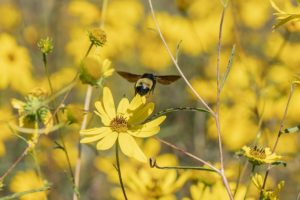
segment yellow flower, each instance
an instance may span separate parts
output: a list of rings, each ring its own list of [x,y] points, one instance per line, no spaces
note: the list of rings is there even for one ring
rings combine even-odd
[[[190,171],[183,171],[169,170],[163,170],[154,168],[150,168],[148,163],[144,163],[138,162],[134,160],[127,160],[127,162],[122,162],[122,169],[127,173],[122,174],[128,199],[133,200],[138,200],[142,199],[153,200],[159,199],[160,200],[176,200],[175,192],[181,189],[191,175]],[[160,147],[160,143],[152,138],[144,142],[141,146],[146,155],[150,155],[156,158],[157,163],[162,166],[178,166],[178,161],[174,154],[164,154],[158,155]],[[115,171],[111,170],[113,159],[100,157],[96,160],[95,164],[98,169],[106,174],[107,174],[108,180],[113,183],[118,183],[118,178]],[[111,189],[112,196],[116,199],[120,200],[124,198],[120,187]],[[154,152],[150,152],[152,148]]]
[[[31,64],[28,52],[24,47],[18,46],[14,38],[8,34],[2,33],[4,34],[0,34],[0,69],[1,73],[0,74],[0,89],[7,88],[10,84],[13,89],[23,92],[26,91],[32,86],[31,72]]]
[[[279,193],[281,189],[282,189],[284,185],[284,181],[280,181],[278,184],[276,189],[274,190],[269,190],[263,189],[262,198],[262,200],[279,200]],[[252,182],[256,187],[260,192],[262,190],[263,180],[262,176],[261,175],[256,173],[252,178]]]
[[[71,1],[69,5],[68,6],[68,11],[71,15],[76,16],[78,16],[81,24],[88,25],[90,25],[94,23],[99,21],[100,17],[100,13],[98,9],[97,10],[97,6],[87,1]]]
[[[11,182],[10,185],[10,189],[11,191],[16,193],[40,188],[44,186],[44,182],[39,178],[33,170],[29,170],[27,171],[20,171],[13,177]],[[37,192],[35,193],[27,194],[21,197],[20,196],[20,200],[41,200],[46,199],[46,192]]]
[[[229,199],[228,194],[222,182],[222,180],[219,180],[214,184],[210,186],[206,185],[205,183],[199,182],[196,184],[191,185],[190,190],[190,192],[191,198],[183,198],[183,200],[225,200]],[[246,188],[244,185],[240,185],[238,190],[235,195],[235,200],[244,200],[244,197],[246,192]],[[236,184],[232,182],[230,184],[229,182],[230,188],[236,188]],[[246,200],[252,200],[252,198],[246,198]]]
[[[104,78],[106,78],[112,75],[115,70],[111,66],[111,61],[107,59],[102,60],[100,57],[95,55],[96,56],[88,56],[85,60],[84,58],[83,64],[81,68],[80,75],[80,80],[84,83],[90,84],[93,85],[101,85],[103,77]]]
[[[9,127],[8,127],[6,123],[2,123],[5,122],[9,122],[13,117],[12,113],[11,115],[11,110],[5,107],[1,107],[0,110],[0,128],[1,132],[0,137],[0,157],[6,154],[6,151],[5,142],[10,139],[13,138],[13,134]]]
[[[253,165],[270,164],[271,164],[277,161],[282,157],[278,155],[275,154],[277,153],[272,153],[270,148],[259,148],[255,146],[253,148],[247,147],[249,146],[245,146],[242,148],[243,154]]]
[[[96,109],[95,113],[100,117],[104,126],[102,127],[89,129],[80,131],[80,134],[84,136],[80,143],[90,143],[98,140],[96,148],[99,150],[106,150],[112,147],[117,140],[119,146],[120,144],[121,151],[128,156],[143,162],[147,162],[146,157],[137,144],[133,137],[143,138],[152,136],[158,133],[160,129],[159,125],[165,120],[166,116],[162,116],[146,123],[142,123],[150,116],[154,109],[154,104],[152,103],[145,104],[146,99],[137,94],[130,103],[127,98],[123,98],[116,109],[111,91],[108,87],[104,87],[103,92],[103,102],[97,101],[95,104]]]
[[[106,42],[107,40],[105,31],[104,31],[100,28],[96,28],[89,30],[89,36],[90,42],[94,44],[96,46],[103,46]]]
[[[14,5],[6,3],[7,4],[2,4],[0,7],[0,12],[2,16],[6,16],[0,18],[0,27],[6,29],[12,29],[16,27],[16,25],[18,25],[21,20],[21,16],[20,13]]]

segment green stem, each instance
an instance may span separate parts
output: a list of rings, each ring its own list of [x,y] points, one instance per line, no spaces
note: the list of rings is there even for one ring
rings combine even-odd
[[[47,63],[47,56],[44,52],[43,55],[43,62],[45,70],[46,75],[50,89],[51,94],[53,94],[53,88],[50,78],[50,76]]]
[[[46,185],[40,188],[29,190],[17,193],[15,193],[11,195],[3,197],[0,198],[0,200],[11,200],[21,197],[25,195],[34,193],[39,192],[46,191],[50,189],[50,186],[51,185],[47,184]]]
[[[94,44],[94,43],[91,42],[91,43],[84,57],[84,59],[88,56]]]
[[[208,171],[212,172],[219,173],[219,172],[213,169],[212,169],[205,167],[188,166],[164,166],[164,167],[157,165],[156,160],[150,159],[150,167],[160,169],[173,169],[178,170],[176,169],[192,170]]]
[[[118,172],[118,174],[120,185],[122,189],[123,194],[125,199],[126,200],[128,199],[126,193],[122,178],[120,165],[119,158],[119,149],[118,140],[117,138],[116,147],[116,158],[117,166],[116,168]]]
[[[247,195],[251,184],[252,179],[255,169],[256,165],[252,165],[251,176],[249,177],[251,177],[248,183],[244,198],[244,200],[246,200]]]
[[[162,115],[164,115],[168,113],[182,111],[189,111],[196,112],[194,111],[203,112],[211,113],[207,110],[202,108],[186,107],[178,107],[176,108],[168,108],[159,112],[155,114],[150,118],[149,117],[149,121],[150,121]]]

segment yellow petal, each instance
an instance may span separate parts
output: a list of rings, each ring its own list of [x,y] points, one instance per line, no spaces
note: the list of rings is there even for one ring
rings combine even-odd
[[[107,132],[103,132],[94,136],[89,136],[84,138],[80,140],[80,143],[89,143],[100,140],[101,139],[105,137],[109,134],[110,134],[110,131],[105,131]]]
[[[122,99],[119,103],[117,110],[117,113],[120,114],[125,114],[128,108],[129,104],[129,100],[126,98],[122,98]]]
[[[146,157],[137,144],[133,138],[133,137],[126,133],[120,133],[119,136],[119,144],[122,152],[126,155],[130,157],[132,157],[142,162],[147,162],[147,158]]]
[[[13,108],[18,109],[22,109],[23,111],[23,105],[24,107],[25,103],[19,100],[13,98],[11,101],[11,103],[13,107]]]
[[[100,150],[106,150],[112,147],[118,137],[118,133],[114,132],[111,132],[111,133],[107,135],[101,140],[97,143],[97,149]]]
[[[130,118],[128,122],[130,123],[128,124],[139,124],[143,122],[150,116],[154,109],[154,103],[148,103],[147,105],[140,109],[139,109],[133,113],[133,114]]]
[[[149,137],[156,134],[160,131],[160,127],[159,126],[166,118],[166,116],[162,116],[157,118],[156,119],[149,122],[145,124],[137,126],[132,128],[128,131],[130,135],[137,137],[146,138],[144,137]]]
[[[166,116],[163,116],[159,117],[151,121],[144,124],[143,123],[143,127],[146,131],[146,129],[151,129],[151,127],[155,127],[160,125],[166,118]]]
[[[111,92],[109,88],[108,87],[104,87],[103,92],[103,105],[106,112],[110,119],[112,119],[116,117],[116,111],[113,97]]]
[[[160,127],[158,126],[156,127],[151,127],[151,129],[144,129],[142,128],[134,130],[129,130],[128,133],[133,136],[136,137],[144,138],[152,136],[156,134],[160,131]]]
[[[130,103],[129,108],[129,110],[134,110],[141,106],[141,105],[145,104],[146,100],[146,99],[145,97],[141,97],[138,93],[132,100]]]
[[[110,131],[111,129],[108,127],[103,127],[99,128],[94,128],[82,130],[80,130],[80,134],[83,135],[89,135],[87,136],[92,135],[101,134],[101,133]]]
[[[97,101],[96,103],[95,101],[95,106],[97,110],[97,111],[94,112],[100,117],[102,122],[105,126],[109,126],[112,119],[110,119],[110,118],[104,110],[104,109],[101,102]]]

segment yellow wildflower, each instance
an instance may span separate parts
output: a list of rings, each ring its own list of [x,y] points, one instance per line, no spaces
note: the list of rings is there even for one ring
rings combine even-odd
[[[5,4],[0,5],[0,12],[2,16],[6,16],[0,18],[0,27],[6,29],[12,29],[16,27],[19,23],[21,21],[21,17],[20,13],[14,5],[12,4],[5,3]]]
[[[262,200],[279,200],[279,193],[281,189],[282,189],[284,185],[284,181],[280,181],[278,184],[276,189],[274,190],[269,190],[263,189],[262,194]],[[252,182],[256,187],[260,192],[262,190],[263,180],[262,176],[261,175],[256,173],[252,178]]]
[[[108,87],[104,87],[103,92],[103,102],[97,101],[95,104],[96,109],[95,113],[100,117],[104,126],[102,127],[89,129],[80,131],[80,134],[84,136],[80,143],[89,143],[97,141],[97,150],[106,150],[112,147],[117,140],[119,146],[120,144],[121,151],[128,156],[143,162],[147,162],[146,157],[137,144],[133,137],[143,138],[152,136],[158,133],[160,129],[159,125],[165,120],[166,116],[162,116],[146,123],[142,123],[150,116],[154,109],[154,104],[152,103],[145,104],[146,99],[137,94],[130,103],[127,98],[123,98],[116,109],[111,91]]]
[[[85,83],[93,85],[101,85],[102,79],[108,77],[112,75],[115,70],[111,66],[111,61],[107,59],[102,60],[100,57],[95,55],[96,56],[88,56],[85,60],[84,58],[83,64],[81,68],[80,74],[80,78],[83,83]]]
[[[197,184],[193,184],[190,188],[190,192],[191,198],[186,198],[188,197],[183,198],[183,200],[221,200],[219,199],[225,200],[229,199],[228,194],[222,182],[222,180],[218,180],[214,185],[209,186],[202,182],[197,182]],[[235,200],[244,200],[245,198],[244,197],[246,192],[246,188],[244,185],[240,185],[238,190],[235,195]],[[232,182],[230,184],[229,182],[230,188],[236,188],[236,184]],[[248,200],[254,200],[254,198],[247,198],[245,199]]]
[[[4,34],[0,34],[0,72],[1,70],[0,77],[0,89],[6,88],[10,85],[15,90],[23,92],[27,90],[32,86],[31,71],[31,64],[29,55],[27,51],[24,47],[18,46],[15,40],[11,35],[3,33]]]
[[[44,182],[39,178],[33,170],[29,170],[27,171],[20,171],[13,177],[11,182],[10,185],[10,189],[11,191],[16,193],[40,188],[44,186]],[[37,193],[32,193],[24,195],[21,198],[20,196],[20,200],[39,200],[46,199],[46,192],[35,192]]]
[[[277,153],[272,153],[270,148],[259,148],[255,146],[253,148],[247,147],[249,146],[245,146],[242,148],[243,154],[253,165],[270,164],[271,164],[277,161],[282,157],[278,155],[275,154]]]

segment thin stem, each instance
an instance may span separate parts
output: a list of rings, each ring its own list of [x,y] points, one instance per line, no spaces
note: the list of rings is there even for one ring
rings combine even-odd
[[[231,200],[233,200],[233,196],[229,186],[229,184],[224,172],[224,160],[222,142],[221,133],[221,129],[219,116],[220,104],[221,85],[220,82],[220,62],[221,46],[222,36],[223,24],[226,11],[226,7],[223,6],[220,23],[219,30],[218,44],[217,59],[217,95],[216,106],[216,110],[214,114],[214,117],[216,125],[218,137],[218,141],[220,158],[221,169],[220,170],[222,178],[224,184],[228,194]]]
[[[31,148],[29,145],[18,158],[13,163],[0,178],[0,182],[3,182],[7,175],[9,175],[9,174],[17,165],[28,153]]]
[[[150,121],[162,115],[164,115],[172,112],[185,111],[189,111],[194,112],[196,111],[201,112],[205,112],[210,113],[209,111],[202,108],[186,107],[178,107],[176,108],[168,108],[159,112],[155,114],[150,118],[149,119],[148,121]]]
[[[167,169],[167,170],[172,169],[179,170],[177,169],[191,170],[195,170],[206,171],[218,173],[220,172],[213,170],[215,169],[211,169],[206,167],[188,166],[159,166],[156,161],[155,159],[150,158],[150,167],[152,168],[163,169]]]
[[[78,152],[76,164],[75,171],[75,189],[73,196],[73,200],[78,200],[80,195],[80,194],[75,192],[75,191],[79,191],[76,189],[78,189],[80,177],[81,161],[82,147],[80,142],[78,142]],[[87,89],[84,106],[84,110],[89,110],[89,108],[91,100],[93,87],[90,85],[89,84]],[[83,121],[82,122],[80,131],[86,129],[87,123],[87,118],[88,116],[86,112],[83,117]]]
[[[66,149],[66,147],[62,133],[59,129],[58,131],[58,133],[63,149],[64,149],[64,153],[67,160],[68,169],[70,173],[72,181],[73,186],[74,188],[74,176],[70,160],[69,155]],[[54,92],[48,68],[47,55],[48,54],[43,53],[43,62],[45,70],[46,75],[50,89],[51,94],[51,96]],[[57,112],[59,108],[59,105],[57,109],[56,109],[54,114],[56,122],[57,123],[59,124],[60,122],[58,117]],[[56,104],[55,99],[54,98],[53,103],[55,106]]]
[[[149,3],[152,16],[153,19],[156,26],[156,28],[161,39],[171,59],[179,73],[188,86],[192,91],[196,97],[197,97],[207,110],[209,110],[210,113],[214,114],[214,112],[203,99],[196,91],[190,83],[186,77],[183,73],[176,60],[172,54],[172,53],[166,42],[166,41],[161,31],[157,18],[156,18],[154,10],[152,5],[152,1],[150,0],[148,0]]]
[[[204,160],[188,152],[187,151],[180,148],[164,140],[157,137],[155,137],[155,139],[168,146],[176,150],[181,152],[186,155],[200,162],[200,163],[205,165],[209,167],[214,170],[220,174],[220,170],[218,169],[208,162],[207,162]]]
[[[46,191],[50,189],[50,186],[51,185],[47,184],[46,185],[40,188],[29,190],[17,193],[15,193],[11,195],[3,197],[0,198],[0,200],[11,200],[21,197],[25,195],[34,193],[39,192]]]
[[[84,57],[85,58],[88,56],[91,50],[94,45],[94,43],[91,43]]]
[[[47,56],[44,52],[42,55],[43,55],[43,62],[45,70],[46,75],[50,89],[51,94],[53,94],[53,88],[50,78],[50,76],[47,63]]]
[[[119,149],[118,138],[117,141],[115,145],[116,145],[116,150],[115,148],[116,153],[116,157],[117,167],[116,167],[118,174],[120,185],[122,189],[123,194],[125,199],[126,200],[128,199],[126,193],[122,178],[120,165],[119,156]]]
[[[283,115],[281,120],[280,125],[277,136],[276,140],[272,149],[272,153],[274,153],[278,144],[280,138],[282,134],[282,130],[285,122],[288,110],[290,103],[291,100],[294,92],[294,84],[292,83],[290,87],[290,91],[287,102]],[[271,168],[271,164],[269,164],[269,165],[265,174],[265,175],[262,186],[260,194],[260,199],[262,199],[263,190],[265,189],[266,184],[269,173]]]
[[[246,191],[244,196],[244,200],[246,200],[247,195],[251,184],[251,180],[250,178],[250,182],[249,180],[247,186]],[[253,165],[252,164],[252,168],[250,177],[251,179],[252,178],[255,170],[255,167],[257,166]]]

